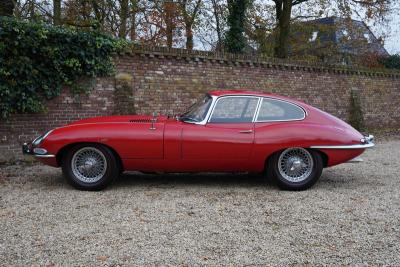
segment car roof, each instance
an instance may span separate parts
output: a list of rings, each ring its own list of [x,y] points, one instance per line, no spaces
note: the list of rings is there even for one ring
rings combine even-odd
[[[212,96],[218,96],[216,97],[225,96],[230,96],[232,95],[239,96],[243,95],[248,96],[254,96],[269,97],[288,101],[293,102],[299,104],[303,104],[301,102],[291,98],[271,93],[261,92],[261,91],[241,90],[214,90],[207,93],[211,95]]]

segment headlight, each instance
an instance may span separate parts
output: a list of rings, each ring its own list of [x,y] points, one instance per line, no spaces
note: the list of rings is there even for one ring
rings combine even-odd
[[[48,131],[44,134],[34,139],[32,143],[35,146],[41,145],[39,144],[54,130],[50,130]]]

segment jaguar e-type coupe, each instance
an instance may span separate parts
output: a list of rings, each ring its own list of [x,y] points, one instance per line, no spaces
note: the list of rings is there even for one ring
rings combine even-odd
[[[180,116],[140,116],[136,115],[100,117],[85,119],[48,131],[31,142],[23,144],[23,152],[34,156],[45,164],[56,167],[62,167],[62,171],[71,185],[78,189],[89,190],[102,190],[124,171],[162,172],[263,172],[269,177],[273,177],[282,189],[299,190],[308,188],[314,184],[321,175],[323,168],[332,166],[349,161],[359,156],[367,148],[374,147],[373,136],[364,136],[342,120],[309,105],[286,97],[258,92],[222,90],[209,92]]]

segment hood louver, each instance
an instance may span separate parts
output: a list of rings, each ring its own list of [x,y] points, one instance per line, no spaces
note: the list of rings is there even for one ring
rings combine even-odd
[[[130,120],[129,121],[129,122],[136,123],[149,123],[152,121],[149,119],[132,119]]]

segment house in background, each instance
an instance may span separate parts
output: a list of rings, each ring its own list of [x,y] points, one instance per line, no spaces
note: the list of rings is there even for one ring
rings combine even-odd
[[[328,17],[324,18],[303,22],[293,24],[289,52],[291,57],[302,57],[310,56],[317,57],[318,59],[328,63],[340,63],[350,65],[361,62],[368,55],[373,55],[380,57],[389,56],[381,41],[376,37],[364,22],[355,20],[336,17]]]

